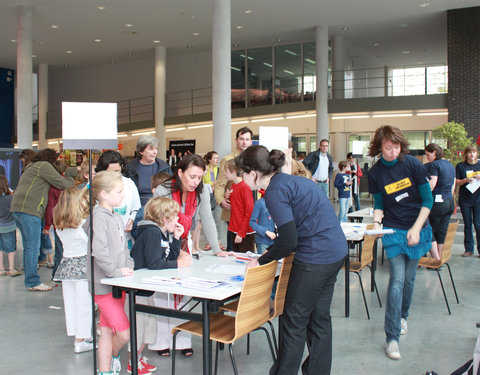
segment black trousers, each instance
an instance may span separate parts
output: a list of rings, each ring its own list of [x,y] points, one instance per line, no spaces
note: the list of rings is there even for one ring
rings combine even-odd
[[[343,259],[335,263],[320,265],[306,263],[294,260],[287,290],[284,312],[280,319],[280,341],[278,358],[270,370],[270,375],[297,375],[301,362],[306,342],[310,353],[302,365],[302,374],[307,375],[329,375],[331,370],[332,352],[332,329],[330,311],[330,307],[337,275],[344,262]]]

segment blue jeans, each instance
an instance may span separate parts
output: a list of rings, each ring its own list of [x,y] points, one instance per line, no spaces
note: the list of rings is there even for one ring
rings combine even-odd
[[[263,254],[267,249],[267,248],[271,246],[272,245],[264,244],[256,243],[257,249],[257,253],[259,254]]]
[[[477,241],[477,250],[480,255],[480,204],[473,207],[461,205],[460,206],[461,211],[464,222],[464,243],[465,251],[473,253],[474,251],[474,245],[472,223],[475,228]]]
[[[317,182],[317,185],[323,190],[327,197],[329,197],[329,184],[327,183],[321,182]]]
[[[416,271],[418,263],[418,259],[409,259],[405,254],[401,254],[389,259],[389,268],[390,276],[387,295],[387,304],[385,314],[385,321],[384,326],[387,342],[394,340],[398,342],[401,328],[401,318],[407,319],[410,305],[412,301]]]
[[[340,222],[345,222],[349,221],[347,219],[348,208],[350,204],[350,197],[348,198],[339,198],[339,204],[340,208],[338,216]]]
[[[37,266],[40,249],[41,227],[41,218],[29,214],[18,212],[13,212],[12,215],[22,235],[23,249],[23,264],[25,276],[24,284],[28,288],[34,287],[40,284],[40,280]]]

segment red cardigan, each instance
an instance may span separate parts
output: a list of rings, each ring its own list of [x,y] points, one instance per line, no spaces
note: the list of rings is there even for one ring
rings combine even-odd
[[[253,193],[243,180],[241,182],[232,185],[232,192],[230,196],[231,211],[231,215],[228,230],[237,234],[244,239],[247,234],[254,233],[254,231],[249,224],[250,218],[254,208]]]

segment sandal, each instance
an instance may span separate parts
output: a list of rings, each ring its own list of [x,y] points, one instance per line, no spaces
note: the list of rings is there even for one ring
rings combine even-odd
[[[40,283],[40,284],[34,287],[28,288],[29,291],[34,292],[42,292],[51,291],[52,289],[53,288],[49,286],[44,284],[45,283]]]
[[[14,269],[10,271],[8,271],[8,275],[11,277],[13,277],[21,275],[23,273],[20,270]]]
[[[5,276],[9,273],[4,269],[2,270],[0,270],[0,276]]]
[[[158,350],[157,353],[159,356],[164,357],[169,357],[170,355],[170,349],[166,349],[162,350]]]
[[[211,250],[211,246],[208,244],[202,249],[205,251]]]
[[[183,349],[181,350],[182,354],[186,357],[189,357],[193,355],[193,349],[191,348],[186,348],[188,349]]]

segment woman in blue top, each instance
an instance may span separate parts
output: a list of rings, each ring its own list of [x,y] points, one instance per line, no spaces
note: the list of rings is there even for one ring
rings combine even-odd
[[[477,160],[478,154],[477,147],[473,145],[466,147],[464,151],[464,161],[456,165],[456,184],[460,186],[459,193],[459,204],[464,222],[464,241],[465,251],[462,256],[467,257],[472,256],[474,251],[474,244],[472,226],[472,222],[475,228],[477,240],[477,250],[480,257],[480,188],[473,192],[468,189],[469,184],[480,179],[480,161]]]
[[[313,180],[281,173],[281,169],[285,162],[285,154],[277,150],[268,151],[264,146],[251,146],[235,159],[237,166],[244,171],[243,178],[245,182],[252,190],[265,189],[265,200],[266,206],[278,228],[278,237],[272,247],[257,260],[252,260],[247,267],[252,267],[285,257],[291,252],[296,251],[286,294],[284,312],[280,319],[281,338],[278,358],[270,369],[270,374],[297,374],[302,360],[305,342],[308,342],[309,355],[302,365],[303,375],[330,375],[332,351],[332,334],[330,308],[336,278],[347,254],[347,243],[333,207],[328,198]]]
[[[436,259],[441,259],[441,255],[445,238],[448,228],[450,218],[454,210],[454,205],[453,192],[455,188],[455,169],[449,161],[443,158],[444,154],[443,150],[438,144],[432,143],[426,146],[425,151],[426,156],[429,163],[425,164],[430,180],[429,180],[434,202],[429,217],[429,221],[433,231],[432,242],[432,246],[430,250],[431,256]]]
[[[428,222],[428,217],[433,201],[425,167],[415,158],[408,154],[408,142],[398,128],[386,125],[377,129],[370,144],[369,153],[371,157],[382,156],[368,172],[369,191],[374,197],[374,229],[381,229],[383,220],[384,229],[391,228],[396,231],[392,234],[383,235],[382,242],[388,258],[390,276],[388,288],[384,327],[386,335],[387,344],[385,348],[386,354],[390,359],[401,359],[398,345],[399,335],[407,332],[407,319],[410,305],[412,300],[416,270],[419,258],[425,254],[431,247],[432,230]]]

